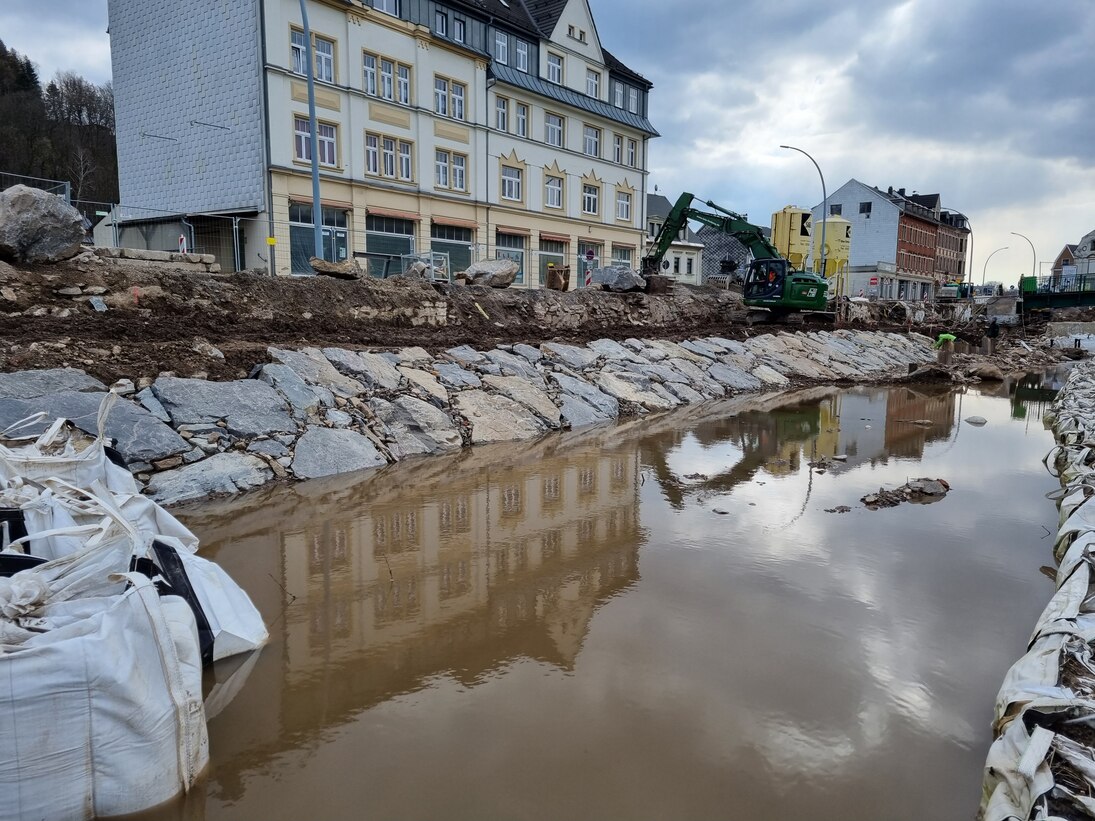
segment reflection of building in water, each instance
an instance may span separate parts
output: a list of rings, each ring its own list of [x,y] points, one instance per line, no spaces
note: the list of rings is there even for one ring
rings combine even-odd
[[[638,579],[637,555],[642,541],[638,507],[638,454],[633,450],[612,451],[595,438],[590,445],[553,452],[551,446],[530,446],[526,456],[478,460],[491,467],[466,469],[475,456],[454,464],[442,460],[399,466],[347,490],[331,484],[332,493],[307,500],[308,484],[283,490],[291,503],[279,507],[273,499],[256,515],[232,514],[198,528],[208,551],[250,590],[271,627],[273,638],[242,694],[211,727],[216,743],[235,754],[217,756],[246,770],[266,746],[297,746],[286,739],[345,721],[351,715],[397,695],[419,689],[432,675],[449,674],[470,685],[488,672],[522,657],[572,669],[597,606]],[[233,777],[218,768],[218,782]],[[235,722],[231,715],[255,717]]]
[[[886,435],[886,448],[890,455],[901,457],[921,458],[927,443],[946,440],[953,429],[955,418],[956,393],[948,387],[941,386],[934,389],[895,388],[889,391],[885,425]],[[931,421],[930,425],[910,424],[915,420]]]

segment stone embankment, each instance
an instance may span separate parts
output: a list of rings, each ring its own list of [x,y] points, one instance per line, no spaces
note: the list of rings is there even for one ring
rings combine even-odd
[[[1008,672],[996,701],[994,727],[996,738],[989,752],[985,772],[981,817],[986,821],[1040,818],[1095,819],[1095,702],[1095,588],[1092,568],[1095,552],[1095,474],[1095,361],[1077,364],[1047,417],[1059,442],[1046,458],[1046,465],[1061,478],[1062,489],[1055,493],[1061,521],[1054,545],[1056,591],[1038,621],[1025,654]]]
[[[584,345],[557,343],[503,345],[484,351],[461,345],[434,356],[418,346],[380,353],[342,348],[267,349],[271,362],[254,367],[251,378],[217,382],[163,373],[141,385],[123,381],[113,387],[132,401],[119,402],[106,424],[122,458],[156,500],[169,504],[253,488],[279,478],[312,478],[378,467],[413,456],[445,452],[480,443],[527,440],[561,428],[576,428],[751,391],[778,391],[798,382],[866,381],[894,377],[933,357],[927,337],[840,329],[807,334],[771,333],[740,341],[711,337],[677,343],[656,339],[596,340]],[[0,428],[40,411],[71,419],[87,430],[94,430],[96,410],[108,386],[83,371],[65,368],[0,374]]]

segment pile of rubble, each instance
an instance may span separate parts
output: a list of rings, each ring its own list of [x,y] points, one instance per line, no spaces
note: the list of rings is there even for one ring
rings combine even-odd
[[[484,351],[460,345],[435,356],[420,347],[378,352],[334,347],[266,350],[272,361],[255,367],[249,378],[217,382],[162,373],[156,378],[118,384],[136,400],[119,402],[107,428],[129,468],[156,499],[168,503],[248,489],[278,478],[310,478],[377,467],[415,455],[447,452],[470,444],[531,439],[560,428],[576,428],[749,392],[785,390],[797,382],[874,381],[900,372],[932,356],[926,337],[845,330],[804,334],[774,333],[741,342],[712,336],[683,342],[634,337],[621,342],[601,338],[583,346],[560,343],[501,345]],[[107,385],[78,370],[57,369],[0,374],[0,426],[42,410],[89,426]]]
[[[910,502],[918,504],[926,504],[938,501],[945,497],[950,489],[949,483],[942,479],[919,478],[909,481],[897,488],[890,490],[880,487],[877,493],[866,494],[860,501],[870,509],[875,510],[885,507],[894,507],[905,502]]]
[[[1047,417],[1059,444],[1046,456],[1046,465],[1059,476],[1063,488],[1055,494],[1062,522],[1055,539],[1054,556],[1059,564],[1055,578],[1057,590],[1038,620],[1026,653],[1008,672],[996,700],[993,728],[996,736],[988,755],[984,777],[981,816],[986,821],[1043,818],[1095,819],[1095,701],[1095,586],[1092,574],[1095,548],[1095,471],[1095,362],[1077,364]]]

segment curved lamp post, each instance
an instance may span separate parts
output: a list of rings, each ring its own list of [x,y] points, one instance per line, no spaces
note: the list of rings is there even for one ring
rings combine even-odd
[[[994,255],[1000,251],[1008,250],[1009,246],[1005,246],[995,250],[989,254],[985,261],[983,268],[982,286],[984,286],[986,277],[988,263]]]
[[[827,196],[824,177],[819,166],[812,156],[803,149],[788,145],[779,145],[781,149],[793,150],[803,154],[813,163],[819,174],[821,181],[823,194],[822,211],[821,263],[820,270],[821,275],[825,277],[825,265],[826,247],[825,243],[826,235],[826,231],[827,207],[826,206]]]
[[[1037,278],[1037,254],[1033,242],[1028,237],[1021,233],[1012,231],[1011,234],[1022,237],[1025,240],[1030,244],[1033,256],[1032,277]]]

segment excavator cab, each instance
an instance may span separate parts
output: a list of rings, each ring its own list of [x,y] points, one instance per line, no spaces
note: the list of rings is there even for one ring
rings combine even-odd
[[[746,276],[743,294],[745,305],[754,309],[749,314],[747,320],[751,325],[757,322],[780,321],[788,315],[803,312],[803,321],[830,322],[835,316],[827,311],[827,298],[828,284],[825,278],[813,273],[795,270],[786,259],[778,258],[762,259],[752,261]]]
[[[767,259],[754,260],[751,264],[745,280],[743,294],[745,301],[756,300],[765,304],[782,301],[788,277],[792,271],[786,259]]]

